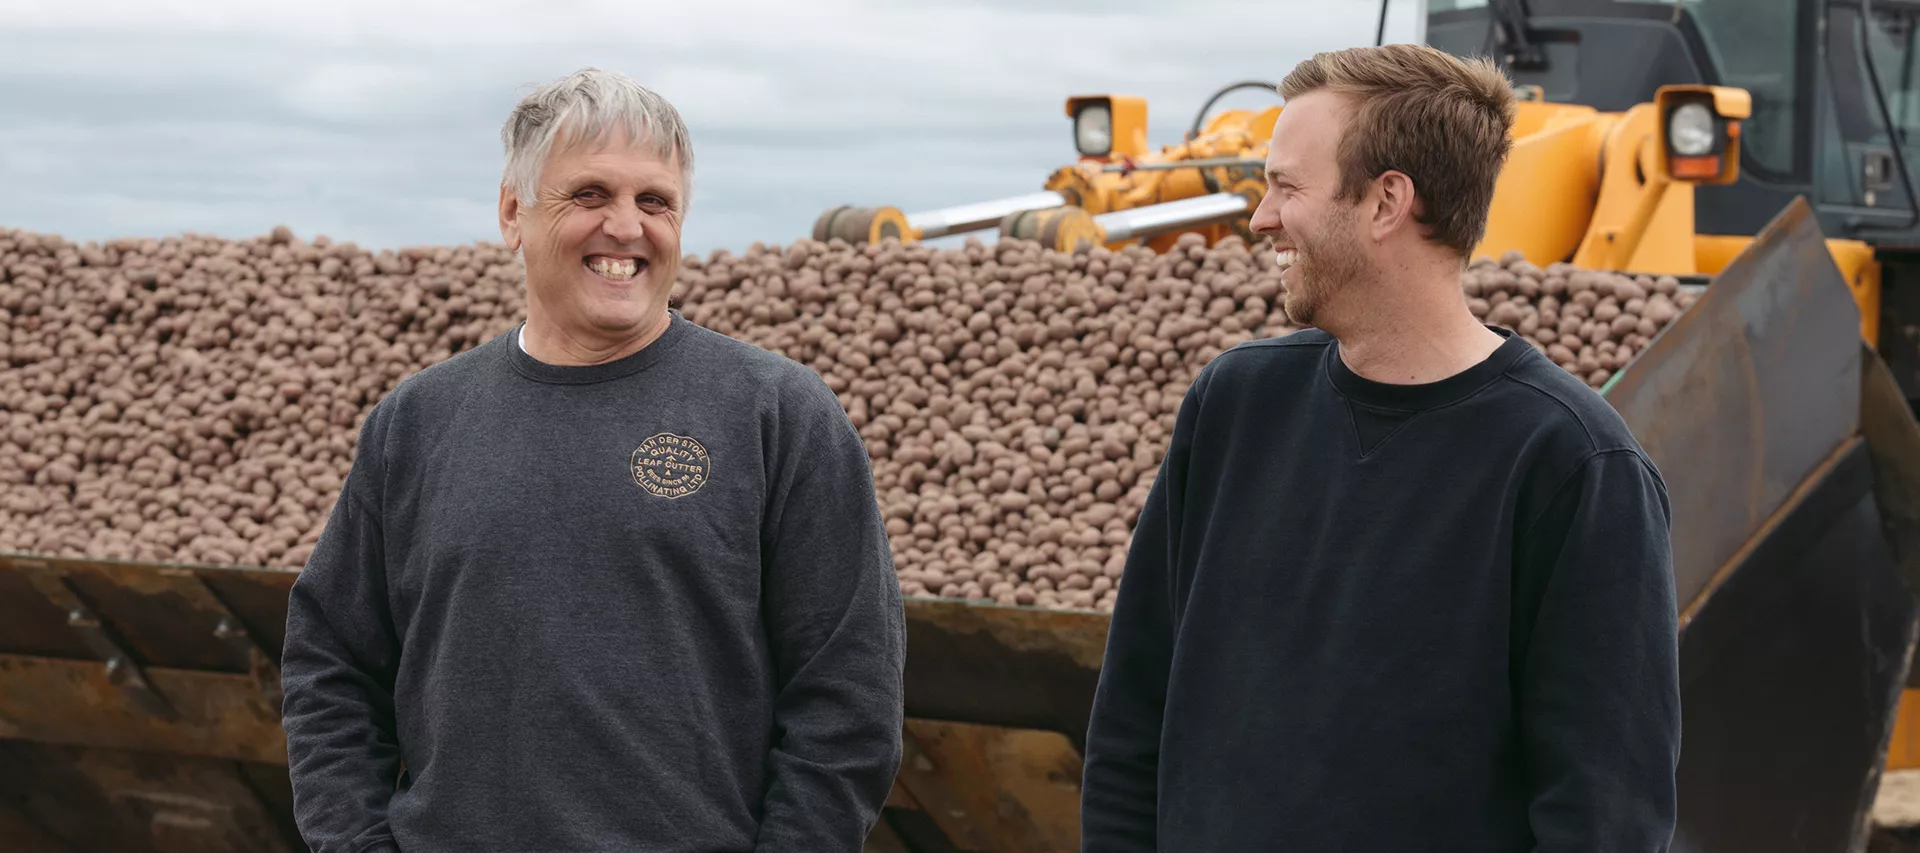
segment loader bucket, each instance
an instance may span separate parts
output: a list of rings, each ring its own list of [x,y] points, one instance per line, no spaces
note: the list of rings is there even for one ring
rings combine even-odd
[[[293,572],[0,556],[0,851],[304,851],[294,830],[279,701],[279,657]]]
[[[1881,763],[1913,649],[1916,608],[1894,544],[1912,535],[1911,514],[1882,509],[1881,493],[1912,494],[1913,470],[1887,461],[1911,459],[1916,447],[1904,401],[1887,399],[1878,358],[1862,346],[1858,309],[1804,200],[1785,209],[1712,283],[1698,302],[1655,340],[1607,394],[1664,475],[1672,501],[1674,570],[1680,604],[1683,732],[1675,851],[1853,851],[1864,839]]]

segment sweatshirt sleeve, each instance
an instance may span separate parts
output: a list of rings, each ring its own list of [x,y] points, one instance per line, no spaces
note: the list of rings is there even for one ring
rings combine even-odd
[[[780,437],[772,483],[764,556],[765,618],[777,672],[772,748],[757,851],[860,851],[892,787],[902,758],[905,632],[902,598],[864,444],[823,382],[810,394],[799,422]]]
[[[1671,516],[1665,487],[1654,468],[1638,452],[1628,449],[1594,454],[1561,486],[1523,541],[1519,568],[1529,574],[1520,587],[1535,604],[1526,643],[1520,650],[1518,693],[1522,743],[1532,783],[1529,814],[1540,852],[1666,850],[1675,825],[1680,722],[1677,615],[1669,535]]]
[[[1092,853],[1150,852],[1157,849],[1158,755],[1171,660],[1176,609],[1180,600],[1176,569],[1188,463],[1200,398],[1210,375],[1203,370],[1184,398],[1166,453],[1138,518],[1117,592],[1087,734],[1082,785],[1082,850]]]
[[[383,540],[378,516],[361,496],[365,466],[351,473],[313,553],[291,590],[282,663],[283,712],[296,824],[304,840],[317,853],[368,853],[393,849],[387,819],[388,803],[400,771],[401,757],[395,726],[393,687],[400,647],[387,605]]]

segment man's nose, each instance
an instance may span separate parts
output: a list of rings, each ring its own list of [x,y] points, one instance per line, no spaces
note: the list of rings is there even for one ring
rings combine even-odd
[[[622,243],[637,242],[644,234],[644,215],[635,204],[628,203],[620,203],[609,206],[603,225],[603,232],[610,238]]]
[[[1270,236],[1279,229],[1280,222],[1277,212],[1269,203],[1271,195],[1264,196],[1249,221],[1249,229],[1255,233]]]

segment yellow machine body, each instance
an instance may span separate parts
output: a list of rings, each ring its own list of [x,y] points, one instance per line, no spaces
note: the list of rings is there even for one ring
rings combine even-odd
[[[1603,112],[1586,105],[1550,102],[1527,92],[1516,105],[1512,150],[1496,185],[1487,230],[1473,255],[1496,258],[1516,250],[1538,266],[1564,260],[1584,268],[1685,276],[1712,276],[1751,242],[1751,235],[1705,235],[1694,233],[1694,185],[1725,184],[1737,178],[1740,121],[1751,114],[1751,95],[1741,88],[1675,84],[1661,88],[1653,101],[1619,112]],[[1088,103],[1112,104],[1114,147],[1104,156],[1086,156],[1049,174],[1043,188],[1061,195],[1063,207],[1009,216],[1001,235],[1038,240],[1065,250],[1083,240],[1116,249],[1138,243],[1163,252],[1185,234],[1200,234],[1209,246],[1232,234],[1251,240],[1246,217],[1127,240],[1103,240],[1091,217],[1227,192],[1247,196],[1249,215],[1265,192],[1263,169],[1256,163],[1166,168],[1185,161],[1263,160],[1281,107],[1223,110],[1207,120],[1199,134],[1149,153],[1143,144],[1147,105],[1142,99],[1116,95],[1080,95],[1066,101],[1069,117]],[[1699,100],[1728,122],[1728,136],[1712,176],[1675,179],[1660,120],[1676,103]],[[1860,305],[1863,340],[1877,344],[1880,272],[1869,244],[1836,238],[1827,244]]]
[[[1486,232],[1473,256],[1495,258],[1516,251],[1538,266],[1564,260],[1580,267],[1636,273],[1713,276],[1752,241],[1752,235],[1697,234],[1694,228],[1694,185],[1730,183],[1738,176],[1741,121],[1751,115],[1752,97],[1746,90],[1723,86],[1673,85],[1660,88],[1652,101],[1618,112],[1544,100],[1536,88],[1521,92],[1512,129],[1513,145],[1493,195]],[[1282,106],[1219,111],[1181,142],[1151,150],[1146,140],[1148,104],[1142,97],[1090,93],[1067,98],[1064,112],[1078,124],[1087,109],[1104,120],[1109,146],[1052,171],[1042,185],[1060,204],[1011,212],[1000,223],[1000,236],[1035,240],[1064,251],[1085,243],[1117,250],[1134,244],[1165,252],[1186,234],[1199,234],[1209,246],[1233,234],[1252,242],[1246,223],[1265,192],[1262,162]],[[1247,214],[1125,239],[1110,239],[1097,217],[1224,193],[1245,197]],[[1827,245],[1860,306],[1862,340],[1878,346],[1881,271],[1869,243],[1831,238]],[[817,239],[918,241],[923,236],[898,209],[837,207],[823,214],[814,231]],[[1660,118],[1688,100],[1704,104],[1727,125],[1722,149],[1707,157],[1671,158]],[[1674,177],[1682,164],[1689,166],[1685,179]]]
[[[1184,161],[1229,158],[1264,160],[1273,125],[1282,109],[1278,106],[1256,111],[1232,110],[1215,115],[1195,137],[1151,154],[1116,153],[1104,158],[1087,158],[1054,171],[1045,182],[1044,188],[1061,194],[1067,206],[1080,208],[1092,215],[1139,208],[1224,192],[1236,193],[1249,198],[1249,209],[1258,203],[1265,189],[1262,167],[1253,163],[1169,169],[1150,168],[1108,172],[1105,167],[1159,166]],[[1233,233],[1249,238],[1243,221],[1168,232],[1151,238],[1105,242],[1108,248],[1119,249],[1131,243],[1143,243],[1159,252],[1169,248],[1184,233],[1201,233],[1210,245]],[[1122,132],[1116,115],[1115,134]],[[1144,125],[1144,107],[1139,117]]]

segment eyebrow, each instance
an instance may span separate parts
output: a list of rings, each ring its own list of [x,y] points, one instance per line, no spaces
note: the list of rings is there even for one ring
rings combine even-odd
[[[1280,182],[1289,181],[1292,177],[1285,171],[1278,168],[1269,168],[1266,172],[1266,176],[1270,182]]]
[[[598,188],[611,194],[616,194],[610,189],[608,181],[589,177],[577,179],[563,183],[569,195],[591,188]],[[671,204],[677,204],[679,200],[677,193],[660,185],[648,184],[638,191],[641,194],[650,194],[659,196]]]

